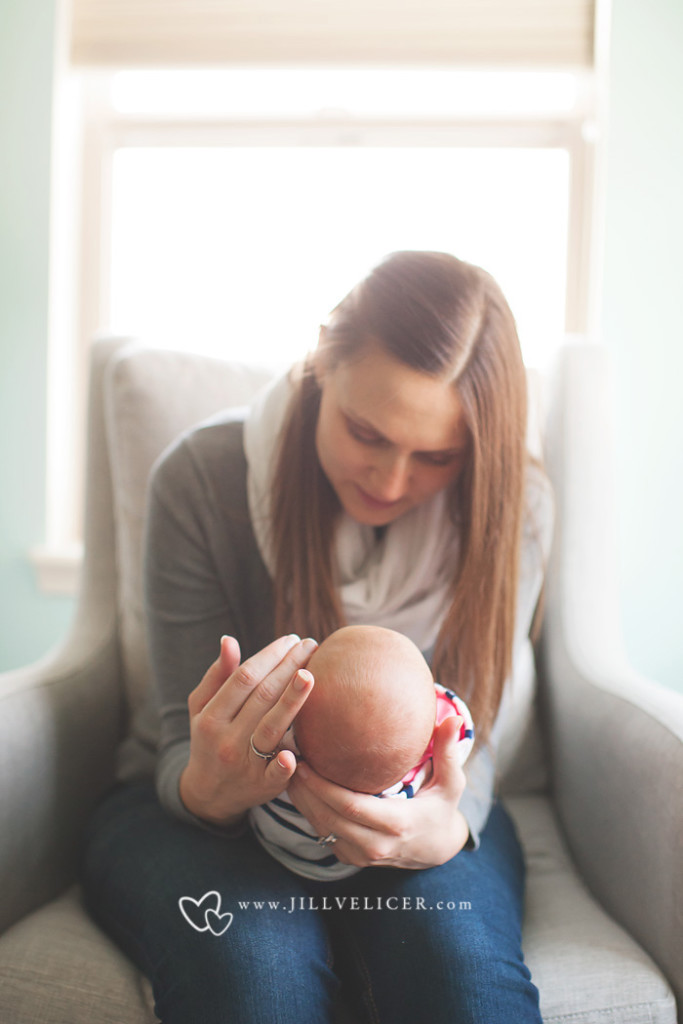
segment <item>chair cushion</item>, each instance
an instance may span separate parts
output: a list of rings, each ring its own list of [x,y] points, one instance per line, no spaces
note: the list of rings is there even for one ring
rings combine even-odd
[[[540,993],[543,1021],[549,1024],[677,1024],[675,998],[666,980],[650,958],[619,925],[608,916],[586,888],[575,870],[562,840],[550,802],[541,796],[518,796],[504,801],[517,826],[527,862],[527,879],[523,944],[526,961]]]
[[[24,919],[6,932],[0,939],[0,1020],[13,1024],[50,1024],[57,1021],[78,1024],[152,1024],[156,1022],[150,985],[91,919],[83,906],[79,887],[74,886],[59,898]]]
[[[572,866],[559,833],[551,806],[546,797],[526,796],[505,801],[520,834],[528,865],[526,906],[523,939],[526,959],[541,995],[541,1010],[546,1024],[676,1024],[675,998],[660,971],[618,924],[611,920],[583,885]],[[89,918],[82,904],[79,888],[74,888],[16,925],[0,939],[0,1020],[21,1024],[49,1024],[57,1020],[77,1024],[151,1024],[156,1021],[149,984]]]

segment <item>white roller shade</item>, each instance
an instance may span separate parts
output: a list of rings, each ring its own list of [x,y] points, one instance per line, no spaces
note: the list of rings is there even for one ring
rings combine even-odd
[[[126,67],[229,65],[313,65],[464,64],[522,66],[586,66],[593,63],[594,0],[72,0],[72,59],[75,64]]]

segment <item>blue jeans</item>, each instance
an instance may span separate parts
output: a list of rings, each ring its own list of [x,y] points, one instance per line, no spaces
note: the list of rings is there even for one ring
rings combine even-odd
[[[165,1024],[330,1024],[341,985],[360,1019],[387,1024],[428,1021],[432,1024],[541,1024],[537,993],[521,953],[524,865],[511,820],[500,805],[495,805],[477,851],[465,850],[444,865],[420,871],[369,868],[348,879],[329,883],[301,879],[273,860],[248,832],[240,838],[225,838],[174,819],[161,809],[151,784],[119,786],[100,805],[90,822],[83,862],[83,880],[89,911],[153,984],[157,1014]],[[188,918],[182,914],[178,901],[185,896],[198,901],[207,893],[215,893],[199,907],[185,900]]]

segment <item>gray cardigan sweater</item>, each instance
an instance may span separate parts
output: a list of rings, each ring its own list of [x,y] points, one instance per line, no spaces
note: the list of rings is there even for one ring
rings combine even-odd
[[[156,764],[156,784],[160,802],[171,814],[215,831],[187,811],[179,797],[179,778],[189,758],[190,737],[187,697],[217,656],[222,634],[236,636],[244,660],[274,639],[273,585],[258,549],[250,521],[246,490],[246,462],[243,449],[243,410],[229,410],[183,435],[159,458],[150,482],[145,553],[145,594],[148,638],[154,686],[153,701],[159,739]],[[552,498],[543,477],[536,473],[527,489],[529,509],[523,543],[516,648],[528,645],[528,632],[539,594],[552,527]],[[466,771],[468,784],[459,805],[469,825],[472,844],[477,845],[492,803],[495,772],[495,751],[505,714],[499,714],[488,746],[477,751],[469,760]],[[127,744],[120,775],[130,778],[142,762],[134,742]]]

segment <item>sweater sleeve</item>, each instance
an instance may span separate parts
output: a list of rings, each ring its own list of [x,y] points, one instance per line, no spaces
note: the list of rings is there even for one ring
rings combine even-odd
[[[459,807],[468,824],[470,835],[468,848],[478,848],[482,831],[488,819],[494,797],[497,751],[508,720],[518,720],[520,710],[514,702],[532,700],[535,681],[526,677],[533,673],[533,656],[529,637],[542,588],[552,540],[554,517],[554,502],[550,484],[542,471],[532,464],[527,473],[526,506],[522,538],[512,671],[504,687],[502,701],[487,744],[477,749],[465,766],[467,787],[461,799]]]
[[[179,796],[179,781],[190,755],[190,729],[187,699],[219,652],[221,635],[227,634],[237,638],[244,659],[273,637],[269,609],[269,581],[256,549],[246,510],[245,470],[241,444],[241,423],[216,422],[186,435],[164,454],[154,470],[149,488],[145,551],[145,592],[148,644],[160,721],[160,735],[155,778],[160,803],[173,815],[216,831],[186,810]]]

